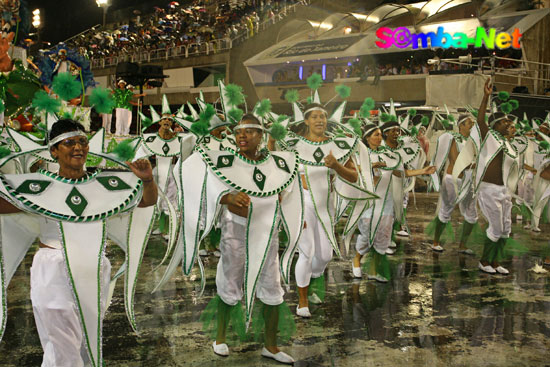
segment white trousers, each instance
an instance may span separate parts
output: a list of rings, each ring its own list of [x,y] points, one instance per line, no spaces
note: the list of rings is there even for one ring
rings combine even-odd
[[[511,196],[505,186],[492,184],[493,183],[482,182],[480,185],[478,195],[478,202],[482,212],[489,224],[486,232],[488,237],[491,241],[496,242],[501,238],[508,238],[511,231],[511,215],[512,205]]]
[[[295,271],[297,285],[301,288],[309,286],[311,277],[317,278],[323,275],[326,267],[332,258],[332,246],[322,226],[315,213],[314,205],[309,190],[304,190],[304,215],[305,227],[300,238],[298,246],[299,252],[299,256],[296,264]],[[332,231],[332,228],[327,229]]]
[[[102,120],[102,127],[104,128],[105,132],[110,134],[111,132],[111,126],[112,118],[112,114],[101,114]]]
[[[115,111],[116,122],[116,126],[115,135],[128,135],[129,131],[132,121],[132,111],[124,108],[116,108]]]
[[[390,189],[386,198],[384,208],[378,224],[374,223],[372,225],[375,232],[372,244],[370,240],[370,223],[373,211],[373,208],[370,208],[365,211],[359,221],[358,226],[360,233],[357,238],[356,247],[356,251],[361,255],[366,254],[370,249],[372,247],[380,254],[384,255],[391,244],[391,239],[393,230],[394,214],[393,200]],[[382,205],[383,203],[377,201],[376,205]]]
[[[246,251],[245,235],[246,233],[246,219],[231,213],[226,209],[221,217],[221,231],[220,248],[221,256],[217,267],[216,280],[217,292],[223,302],[231,306],[236,304],[243,298],[243,287],[245,267]],[[281,286],[280,278],[278,250],[279,244],[276,232],[273,237],[265,258],[264,266],[258,280],[256,291],[256,295],[264,304],[275,306],[283,303],[283,298],[284,292]]]
[[[452,213],[455,207],[455,202],[457,197],[454,186],[452,175],[448,174],[445,174],[442,181],[440,191],[441,203],[438,214],[439,220],[444,223],[448,223],[451,219]],[[473,224],[477,222],[478,216],[477,209],[472,190],[470,190],[463,200],[459,204],[459,210],[464,217],[466,222]],[[458,178],[458,186],[460,187],[462,180]]]
[[[527,171],[523,179],[518,182],[518,196],[523,200],[521,201],[518,200],[518,204],[524,203],[528,205],[533,205],[534,196],[533,177],[534,179],[533,173]]]
[[[41,367],[82,367],[91,365],[84,344],[84,338],[76,304],[69,283],[62,250],[41,248],[34,256],[31,271],[31,298],[35,320],[44,354]],[[107,301],[111,269],[110,261],[103,256],[102,269],[102,279],[104,292],[101,300],[102,313],[101,318],[103,319]],[[92,284],[89,291],[94,291]]]

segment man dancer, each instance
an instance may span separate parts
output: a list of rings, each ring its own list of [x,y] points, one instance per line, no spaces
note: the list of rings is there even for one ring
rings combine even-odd
[[[457,200],[457,193],[455,189],[452,173],[458,156],[470,136],[471,130],[475,123],[473,116],[469,114],[459,116],[458,126],[459,134],[451,131],[446,132],[439,137],[437,143],[436,151],[433,158],[432,165],[436,166],[438,175],[443,174],[441,182],[437,216],[434,220],[435,224],[435,229],[433,245],[431,247],[433,251],[441,252],[445,249],[442,246],[441,237],[446,226],[450,225],[451,215],[455,207]],[[464,218],[463,230],[459,246],[459,253],[473,254],[472,250],[466,248],[466,242],[478,218],[476,204],[471,185],[463,186],[462,183],[465,175],[471,177],[472,173],[472,169],[467,169],[458,181],[458,187],[468,191],[465,195],[464,199],[460,201],[459,206],[460,211]]]
[[[479,264],[479,270],[491,274],[509,274],[508,270],[499,264],[504,255],[504,249],[511,231],[511,216],[512,202],[510,193],[515,191],[519,174],[518,155],[516,150],[504,136],[509,136],[509,130],[514,124],[514,116],[501,112],[492,113],[487,122],[485,118],[488,101],[492,91],[490,78],[484,85],[484,95],[479,109],[477,121],[483,141],[477,159],[475,170],[474,192],[476,192],[480,208],[488,223],[483,251]],[[474,158],[460,155],[459,160],[470,161]],[[457,177],[458,173],[456,169],[452,176]]]

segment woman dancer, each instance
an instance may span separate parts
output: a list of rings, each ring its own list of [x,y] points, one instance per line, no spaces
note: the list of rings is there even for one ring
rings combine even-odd
[[[435,167],[426,167],[422,169],[410,170],[404,169],[401,156],[382,145],[382,131],[376,124],[368,124],[365,128],[363,141],[369,148],[371,165],[373,172],[375,187],[375,192],[378,197],[373,203],[363,214],[358,226],[361,233],[358,237],[356,244],[356,254],[353,260],[353,275],[358,278],[362,277],[360,265],[361,259],[370,249],[371,262],[369,261],[367,273],[369,279],[373,279],[382,282],[387,282],[390,274],[386,256],[386,251],[390,245],[394,219],[394,208],[400,211],[401,201],[396,202],[392,193],[394,185],[398,187],[402,186],[401,180],[396,180],[404,175],[408,177],[422,175],[428,175],[435,172]]]

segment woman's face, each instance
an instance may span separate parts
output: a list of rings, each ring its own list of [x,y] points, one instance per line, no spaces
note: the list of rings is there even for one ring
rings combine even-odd
[[[52,157],[56,159],[61,169],[65,169],[78,170],[83,168],[86,162],[87,156],[89,150],[88,139],[84,136],[77,136],[69,138],[63,140],[54,146],[51,150]]]
[[[382,134],[380,129],[376,129],[371,135],[367,137],[367,142],[370,148],[372,149],[376,149],[381,145],[382,141]]]
[[[255,156],[262,139],[262,131],[258,128],[242,128],[238,129],[235,129],[235,137],[237,145],[241,154],[251,156]],[[244,120],[239,123],[239,125],[250,124],[255,124],[251,121]]]
[[[323,136],[327,128],[327,117],[324,111],[314,110],[309,113],[307,117],[304,121],[308,128],[311,133],[317,136]]]

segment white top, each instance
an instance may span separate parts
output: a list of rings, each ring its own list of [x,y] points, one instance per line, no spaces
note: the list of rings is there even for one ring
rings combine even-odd
[[[45,245],[57,249],[62,249],[61,237],[61,233],[59,227],[59,225],[57,221],[40,216],[39,218],[40,230],[40,242]]]

